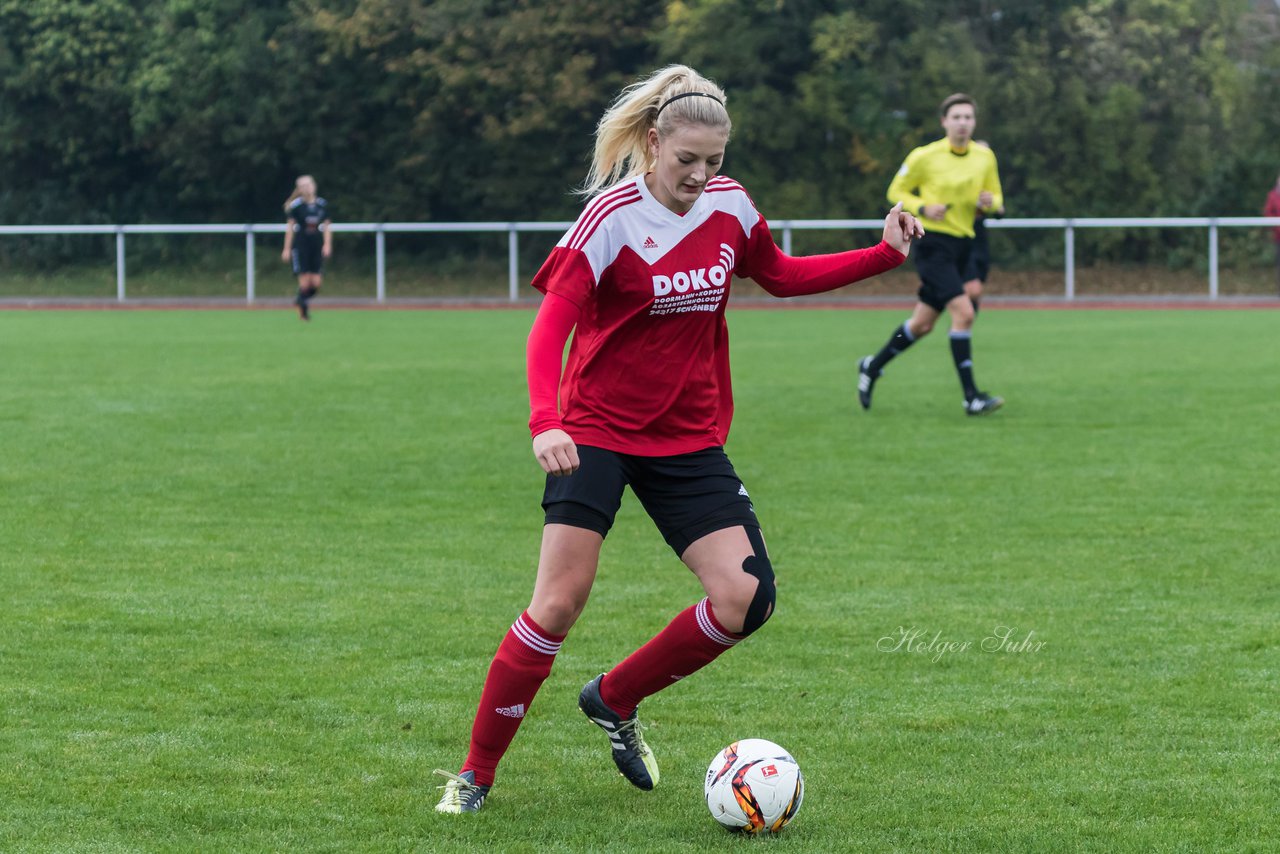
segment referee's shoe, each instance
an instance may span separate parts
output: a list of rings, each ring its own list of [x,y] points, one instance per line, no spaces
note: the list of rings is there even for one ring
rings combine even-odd
[[[600,695],[600,686],[604,673],[586,684],[580,693],[579,706],[586,716],[605,731],[610,741],[613,760],[620,774],[633,785],[643,790],[652,790],[659,781],[659,769],[652,751],[644,741],[636,710],[624,719],[605,704]]]
[[[859,362],[858,391],[859,402],[865,411],[871,408],[873,386],[881,374],[870,372],[870,366],[873,356],[867,355]]]
[[[1001,408],[1004,402],[1003,398],[982,392],[978,392],[975,396],[965,401],[964,405],[966,414],[970,416],[976,416],[990,414]]]

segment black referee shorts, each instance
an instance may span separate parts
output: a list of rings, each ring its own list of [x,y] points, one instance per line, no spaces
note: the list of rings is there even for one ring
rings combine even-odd
[[[309,274],[319,274],[323,272],[323,256],[322,251],[323,243],[319,241],[298,240],[292,250],[292,269],[294,275]]]
[[[950,301],[964,293],[963,285],[969,264],[973,240],[939,233],[928,233],[915,245],[916,265],[922,283],[918,291],[919,301],[942,313]]]
[[[972,244],[968,263],[963,278],[965,282],[976,280],[985,283],[988,277],[990,266],[990,254],[989,245],[984,232],[981,237],[976,236]]]
[[[624,488],[629,485],[669,545],[678,556],[699,538],[718,530],[738,526],[760,526],[749,497],[721,446],[681,455],[650,457],[624,454],[591,446],[577,445],[581,467],[572,475],[561,477],[547,476],[542,504],[547,524],[556,523],[592,530],[606,537],[619,509]]]

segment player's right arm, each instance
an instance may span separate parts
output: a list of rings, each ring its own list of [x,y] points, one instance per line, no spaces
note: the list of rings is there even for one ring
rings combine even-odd
[[[582,313],[582,307],[593,292],[597,281],[596,273],[583,251],[567,247],[578,226],[576,223],[552,251],[530,284],[545,295],[527,341],[526,362],[531,414],[529,425],[533,441],[533,453],[544,471],[554,476],[568,476],[579,468],[579,460],[576,445],[564,428],[559,407],[559,391],[565,346]]]
[[[281,257],[286,262],[290,261],[293,241],[293,222],[292,217],[290,214],[286,219],[285,239]]]
[[[575,443],[563,428],[558,405],[558,391],[565,345],[580,316],[580,310],[574,303],[553,293],[547,293],[530,332],[527,344],[527,376],[531,412],[530,423],[534,455],[545,472],[555,476],[571,475],[580,465]]]
[[[574,441],[564,428],[559,407],[559,394],[565,345],[582,316],[584,308],[593,297],[602,272],[616,255],[610,253],[608,229],[600,226],[619,203],[628,204],[639,200],[640,194],[629,179],[595,197],[557,244],[532,280],[531,286],[545,296],[529,336],[527,348],[527,368],[531,409],[530,428],[533,439],[533,451],[544,471],[554,476],[570,475],[579,468],[579,459]]]
[[[918,217],[926,217],[938,219],[945,215],[945,205],[926,205],[925,199],[919,194],[923,177],[921,149],[916,149],[909,153],[891,183],[886,194],[890,205],[902,204],[903,210]],[[941,208],[941,214],[935,209]]]

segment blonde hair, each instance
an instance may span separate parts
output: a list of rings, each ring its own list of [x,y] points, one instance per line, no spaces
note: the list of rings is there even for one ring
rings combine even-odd
[[[595,148],[590,170],[578,194],[591,197],[622,179],[644,174],[652,163],[648,143],[648,130],[656,127],[659,137],[664,137],[681,125],[699,125],[731,131],[732,124],[725,106],[726,96],[721,88],[688,66],[670,65],[623,89],[597,124]],[[687,93],[712,97],[687,97],[670,100]]]
[[[299,175],[295,180],[295,185],[294,189],[290,195],[285,201],[283,207],[284,211],[288,212],[294,201],[304,195],[298,186],[305,180],[310,180],[314,186],[315,180],[310,174]]]

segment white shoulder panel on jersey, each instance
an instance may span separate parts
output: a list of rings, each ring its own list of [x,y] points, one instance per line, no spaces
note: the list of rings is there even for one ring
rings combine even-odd
[[[596,196],[557,245],[583,252],[597,282],[623,249],[628,248],[651,265],[672,252],[678,251],[682,241],[717,211],[735,217],[747,236],[761,218],[743,188],[731,179],[720,177],[713,178],[692,208],[682,217],[674,217],[668,212],[656,208],[657,204],[642,185],[643,177],[637,177],[620,183]]]
[[[715,176],[708,183],[703,196],[712,195],[716,209],[737,217],[744,232],[747,237],[760,219],[760,215],[746,191],[739,183],[726,176]]]
[[[602,192],[590,200],[574,224],[557,243],[558,247],[582,251],[587,259],[597,284],[605,269],[616,257],[621,245],[613,246],[617,242],[609,239],[615,223],[621,212],[635,206],[643,197],[637,185],[642,178],[631,178],[617,184]]]

